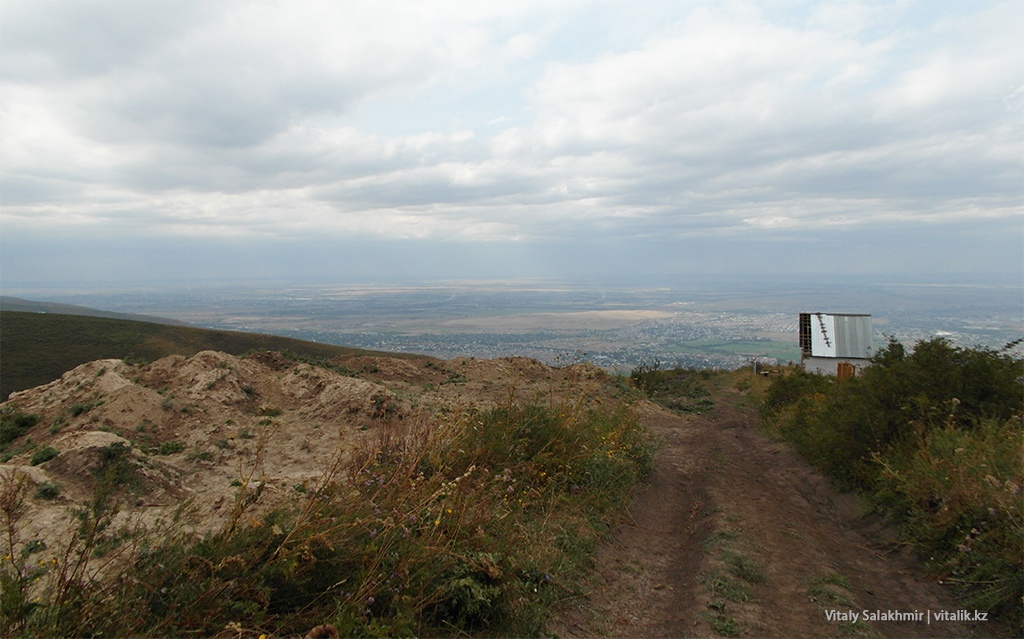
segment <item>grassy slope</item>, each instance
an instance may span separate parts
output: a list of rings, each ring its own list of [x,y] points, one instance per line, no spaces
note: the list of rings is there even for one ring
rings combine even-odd
[[[139,321],[153,322],[172,325],[189,326],[187,322],[161,317],[139,314],[108,311],[75,305],[50,302],[43,302],[2,295],[0,295],[0,311],[14,311],[99,317]]]
[[[190,355],[203,350],[216,350],[238,355],[254,350],[290,351],[304,356],[328,358],[369,351],[275,336],[170,325],[147,322],[85,316],[2,311],[0,315],[0,399],[6,399],[9,393],[47,383],[80,364],[98,359],[131,357],[140,360],[150,361],[172,354]]]

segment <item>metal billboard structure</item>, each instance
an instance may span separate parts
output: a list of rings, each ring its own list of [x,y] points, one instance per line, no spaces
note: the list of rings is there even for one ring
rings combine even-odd
[[[871,315],[862,314],[819,313],[799,313],[799,339],[802,355],[801,359],[805,370],[825,374],[833,374],[843,377],[855,375],[856,371],[866,366],[873,353]]]

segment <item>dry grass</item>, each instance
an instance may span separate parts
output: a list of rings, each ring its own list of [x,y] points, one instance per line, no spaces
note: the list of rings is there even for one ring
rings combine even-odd
[[[596,542],[615,519],[637,481],[649,470],[652,450],[644,432],[626,408],[599,413],[568,404],[537,406],[510,403],[494,410],[452,412],[441,418],[428,418],[402,432],[383,427],[379,439],[349,455],[337,454],[314,485],[306,485],[294,509],[255,516],[262,486],[253,473],[267,447],[258,445],[248,468],[239,468],[240,480],[234,510],[223,530],[200,536],[191,533],[183,507],[179,517],[145,527],[110,527],[131,475],[113,453],[91,503],[77,514],[79,526],[65,550],[47,566],[32,566],[31,549],[18,538],[19,519],[27,492],[25,481],[10,477],[0,490],[0,509],[4,527],[0,629],[4,636],[163,636],[191,634],[239,637],[294,635],[322,623],[333,623],[343,636],[448,635],[479,633],[520,636],[540,633],[551,605],[576,594]]]

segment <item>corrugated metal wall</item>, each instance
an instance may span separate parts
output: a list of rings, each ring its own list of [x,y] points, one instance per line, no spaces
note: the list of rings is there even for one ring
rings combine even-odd
[[[835,336],[835,356],[840,357],[866,358],[872,355],[872,333],[870,316],[856,315],[837,315],[833,317]]]
[[[812,314],[801,314],[801,345],[805,346],[809,341],[810,353],[804,352],[805,356],[851,358],[869,358],[873,353],[871,316],[867,315],[857,315],[814,313]]]

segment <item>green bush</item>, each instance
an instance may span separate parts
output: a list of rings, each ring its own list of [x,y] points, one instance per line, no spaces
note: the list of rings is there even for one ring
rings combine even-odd
[[[1002,350],[957,347],[942,338],[919,342],[911,353],[892,339],[860,377],[840,380],[799,373],[776,378],[762,396],[762,420],[843,487],[861,489],[882,509],[899,522],[909,543],[935,562],[951,582],[956,583],[965,602],[1021,623],[1020,603],[1024,594],[1024,507],[1019,493],[1024,483],[1024,469],[1019,459],[1024,446],[1024,362]]]
[[[0,415],[0,446],[3,446],[13,441],[24,434],[35,425],[40,420],[39,415],[24,413],[16,409],[5,410]]]
[[[39,465],[51,460],[59,455],[59,452],[54,448],[50,446],[46,446],[36,451],[31,458],[30,463],[33,466]]]
[[[56,498],[60,493],[60,488],[58,484],[50,482],[47,482],[39,485],[36,491],[35,496],[40,499],[51,500]]]
[[[876,458],[881,469],[877,498],[891,512],[900,513],[908,538],[921,553],[928,555],[956,586],[966,603],[976,609],[992,611],[1005,617],[1016,615],[1019,621],[1024,573],[1021,564],[1024,553],[1024,497],[1020,493],[1023,485],[1020,453],[1024,448],[1024,429],[1019,418],[1003,421],[991,419],[982,421],[970,430],[953,427],[929,430],[914,449]]]

